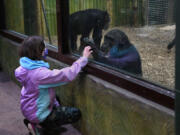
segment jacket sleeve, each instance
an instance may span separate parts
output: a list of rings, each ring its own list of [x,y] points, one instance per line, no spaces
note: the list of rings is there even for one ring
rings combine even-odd
[[[76,77],[83,67],[87,64],[88,60],[86,57],[80,57],[79,59],[72,64],[72,66],[64,68],[59,70],[60,69],[55,69],[51,70],[46,68],[42,68],[38,71],[36,76],[37,78],[38,84],[41,85],[49,85],[49,87],[55,87],[71,81]],[[46,87],[47,89],[47,86]]]

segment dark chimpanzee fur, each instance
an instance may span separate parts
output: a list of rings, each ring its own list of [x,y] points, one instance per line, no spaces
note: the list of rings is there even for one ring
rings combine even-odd
[[[175,37],[172,41],[172,42],[169,43],[167,47],[168,50],[170,50],[174,47],[172,46],[175,46]]]
[[[131,44],[126,34],[118,29],[114,29],[105,34],[104,41],[103,45],[102,43],[101,51],[100,51],[94,46],[91,47],[95,48],[93,52],[93,56],[95,59],[96,60],[101,62],[112,66],[117,68],[122,69],[131,73],[142,76],[141,58],[138,52],[133,44]]]
[[[89,37],[90,32],[93,30],[93,39],[98,49],[99,47],[100,49],[100,45],[102,36],[102,31],[103,29],[107,29],[109,25],[110,20],[108,12],[97,9],[86,9],[88,10],[79,11],[74,13],[70,15],[70,33],[71,47],[72,51],[77,50],[77,45],[76,43],[77,39],[77,35],[81,35],[81,41],[82,43],[82,39],[86,37]],[[80,47],[80,51],[83,49],[81,45]]]

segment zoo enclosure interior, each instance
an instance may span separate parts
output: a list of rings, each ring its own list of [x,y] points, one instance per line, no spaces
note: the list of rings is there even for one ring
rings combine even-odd
[[[170,1],[163,1],[156,3],[159,7],[157,8],[153,7],[153,0],[141,1],[142,0],[130,1],[132,0],[127,1],[123,0],[119,1],[114,0],[106,1],[101,0],[99,1],[87,1],[89,0],[81,1],[76,1],[76,3],[72,0],[68,1],[60,0],[54,1],[45,0],[45,8],[49,27],[54,46],[48,45],[50,50],[49,56],[50,56],[68,64],[70,64],[78,57],[78,52],[73,52],[71,56],[68,44],[69,44],[69,32],[67,23],[69,19],[68,13],[72,14],[77,11],[92,8],[103,10],[107,10],[111,19],[109,29],[102,33],[103,36],[109,31],[114,28],[118,29],[125,32],[129,39],[138,51],[141,57],[143,77],[136,76],[118,68],[115,68],[104,63],[92,60],[92,61],[84,70],[92,74],[133,92],[144,97],[155,101],[171,108],[174,108],[174,98],[173,94],[168,94],[170,89],[174,89],[174,52],[167,53],[166,46],[173,38],[175,29],[173,19],[174,13],[172,12],[173,4],[170,4]],[[13,36],[16,41],[19,37],[21,43],[24,37],[20,34],[30,35],[35,34],[44,36],[48,41],[46,26],[42,9],[42,4],[38,1],[32,1],[28,0],[24,2],[20,0],[18,2],[10,5],[7,1],[5,1],[6,19],[6,28],[9,30],[13,30],[21,34],[4,31],[1,33],[12,38]],[[153,98],[155,94],[162,95],[162,98]],[[17,8],[16,4],[19,4],[21,8]],[[159,11],[156,15],[153,10]],[[150,6],[152,10],[147,10]],[[162,11],[161,7],[166,7]],[[14,19],[18,20],[20,21],[14,21]],[[141,92],[145,90],[145,93]]]

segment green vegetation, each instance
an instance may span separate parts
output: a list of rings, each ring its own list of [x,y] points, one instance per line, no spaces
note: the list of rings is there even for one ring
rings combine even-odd
[[[143,13],[144,12],[143,9],[143,0],[70,0],[70,14],[74,12],[76,12],[80,10],[83,10],[91,8],[95,8],[103,10],[107,10],[110,15],[111,19],[111,26],[119,26],[124,25],[137,26],[142,25],[144,24]]]
[[[110,15],[111,19],[111,27],[118,26],[126,25],[129,26],[139,26],[144,24],[144,9],[143,4],[144,6],[144,0],[69,0],[69,13],[78,12],[76,11],[92,8],[104,10],[107,10]],[[13,1],[15,0],[8,0],[10,1],[5,1],[6,13],[6,20],[7,28],[11,30],[15,30],[15,31],[29,35],[34,34],[47,36],[47,29],[45,23],[45,21],[42,8],[40,1],[32,0],[31,1],[27,0],[19,0]],[[49,29],[50,29],[50,35],[52,36],[56,36],[57,34],[56,4],[56,0],[44,0],[44,2],[46,13],[47,20]]]

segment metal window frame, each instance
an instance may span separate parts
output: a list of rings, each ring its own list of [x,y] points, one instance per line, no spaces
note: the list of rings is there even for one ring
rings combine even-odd
[[[1,0],[0,3],[0,19],[1,17],[0,26],[0,30],[3,29],[5,29],[6,28],[6,24],[5,19],[6,21],[5,17],[5,13],[4,0]]]
[[[180,67],[180,53],[177,52],[180,52],[180,45],[179,47],[180,41],[180,17],[179,19],[178,15],[180,12],[180,8],[177,7],[180,5],[180,1],[179,0],[175,0],[176,4],[175,2],[175,10],[176,16],[175,14],[176,24],[176,47],[175,54],[176,52],[175,57],[176,57],[175,61],[176,59],[175,66],[175,86],[176,90],[175,97],[175,129],[176,135],[179,135],[180,133],[180,127],[179,129],[180,121],[180,69],[179,71]]]
[[[166,88],[162,86],[159,86],[155,84],[142,79],[137,78],[123,73],[117,72],[107,68],[90,62],[89,64],[82,70],[88,74],[91,74],[111,83],[129,91],[135,94],[145,98],[170,109],[173,110],[175,109],[175,92]],[[49,51],[49,56],[60,61],[70,65],[78,58],[70,54],[68,46],[68,28],[69,8],[69,1],[67,0],[56,0],[57,21],[58,37],[58,52],[56,52],[52,50]],[[0,35],[7,38],[19,43],[21,43],[24,39],[23,35],[19,35],[5,29],[6,28],[0,30]],[[5,17],[5,12],[4,14]]]

